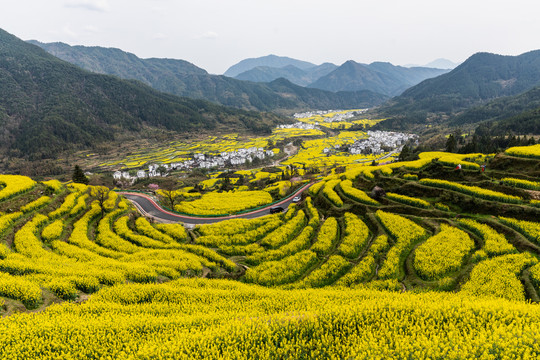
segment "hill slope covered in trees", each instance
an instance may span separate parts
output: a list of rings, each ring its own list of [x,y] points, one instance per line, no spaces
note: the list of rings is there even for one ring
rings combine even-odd
[[[98,143],[121,139],[153,129],[162,131],[185,132],[203,129],[218,129],[225,126],[229,129],[267,131],[278,122],[285,121],[273,115],[266,115],[218,106],[209,102],[178,97],[158,92],[139,82],[121,80],[115,77],[90,73],[50,55],[38,47],[27,43],[0,29],[0,123],[4,130],[0,135],[0,149],[14,157],[22,157],[32,160],[54,157],[63,150],[89,148]]]
[[[380,109],[379,113],[392,119],[386,126],[397,126],[406,127],[413,123],[424,123],[428,121],[444,121],[464,111],[502,97],[518,95],[540,85],[540,50],[525,53],[518,56],[505,56],[487,53],[477,53],[449,73],[425,81],[407,90],[401,95],[393,99]],[[457,123],[476,122],[472,115],[476,114],[483,118],[497,116],[493,109],[500,109],[505,103],[515,101],[511,99],[488,104],[487,107],[473,110],[456,119]],[[510,110],[510,106],[503,111]]]
[[[284,90],[284,83],[280,82],[279,91],[269,84],[238,80],[227,76],[212,75],[190,63],[181,60],[159,59],[141,59],[132,54],[116,49],[108,49],[97,47],[71,46],[58,43],[45,44],[33,41],[37,45],[61,59],[72,63],[89,71],[117,76],[126,79],[138,80],[143,82],[157,90],[180,96],[206,100],[225,105],[249,110],[268,111],[293,111],[315,109],[360,108],[375,106],[386,100],[387,96],[364,91],[344,92],[336,93],[300,87],[292,84]]]

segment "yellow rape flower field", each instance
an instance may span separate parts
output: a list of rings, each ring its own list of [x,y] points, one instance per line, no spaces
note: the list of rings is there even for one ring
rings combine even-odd
[[[274,169],[266,168],[215,174],[195,185],[170,191],[179,198],[174,210],[192,215],[237,214],[229,220],[204,218],[206,223],[184,218],[190,225],[145,218],[124,196],[107,188],[49,181],[39,182],[24,176],[0,175],[0,344],[2,359],[492,359],[533,359],[540,358],[540,208],[534,203],[537,178],[526,168],[510,172],[497,165],[520,156],[539,162],[529,155],[536,150],[521,149],[489,157],[479,154],[422,153],[417,160],[376,164],[356,162],[335,151],[335,142],[346,145],[363,134],[357,131],[334,137],[328,161],[306,156],[330,147],[329,138],[306,141],[302,150]],[[272,204],[302,186],[310,187],[282,212],[270,214],[267,208],[248,219],[240,214],[244,210]],[[166,206],[167,190],[158,190],[159,199]],[[232,134],[219,141],[236,141]],[[306,171],[298,165],[305,159]]]

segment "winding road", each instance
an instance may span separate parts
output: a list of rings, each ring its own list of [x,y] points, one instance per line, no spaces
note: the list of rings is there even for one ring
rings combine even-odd
[[[289,196],[278,202],[256,210],[242,214],[218,217],[199,217],[191,215],[181,215],[164,209],[149,195],[141,193],[123,192],[117,192],[121,195],[130,200],[143,215],[150,217],[159,222],[182,222],[186,224],[207,224],[235,218],[243,218],[250,219],[260,217],[269,214],[270,207],[283,207],[285,210],[291,204],[294,197],[300,195],[314,183],[308,183]]]

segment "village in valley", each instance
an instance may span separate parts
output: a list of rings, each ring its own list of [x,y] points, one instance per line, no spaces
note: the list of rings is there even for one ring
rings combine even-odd
[[[172,171],[187,172],[196,169],[207,170],[221,170],[231,168],[252,168],[257,165],[273,163],[283,158],[281,150],[275,147],[274,139],[259,139],[250,145],[265,144],[266,146],[258,146],[242,147],[243,143],[239,141],[236,146],[228,146],[227,151],[220,151],[219,147],[206,152],[195,152],[189,156],[183,155],[179,161],[155,162],[150,162],[139,168],[126,168],[125,163],[117,163],[124,168],[114,171],[113,176],[115,181],[127,182],[132,184],[141,179],[169,176]],[[392,153],[398,153],[405,144],[409,142],[414,145],[418,145],[418,135],[386,131],[368,131],[354,131],[359,136],[348,141],[336,141],[329,148],[327,142],[321,148],[318,155],[322,157],[338,154],[342,157],[349,155],[368,155],[381,156]],[[324,124],[338,124],[345,128],[361,115],[366,109],[359,110],[340,110],[307,112],[294,114],[293,118],[298,121],[291,124],[279,125],[275,131],[290,132],[289,136],[284,135],[285,140],[290,138],[291,142],[287,145],[292,146],[292,139],[312,138],[333,139],[329,134],[321,131],[325,129]],[[297,154],[303,151],[301,142],[299,146],[295,147]],[[340,131],[333,130],[338,134],[334,137],[339,140]],[[305,163],[293,164],[305,168]],[[366,124],[370,124],[365,120],[356,120]],[[371,161],[372,157],[366,157],[366,161]],[[357,157],[355,157],[355,162],[360,162]]]

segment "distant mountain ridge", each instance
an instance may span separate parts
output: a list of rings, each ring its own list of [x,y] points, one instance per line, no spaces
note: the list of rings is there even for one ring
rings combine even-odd
[[[450,70],[446,69],[419,67],[406,67],[396,66],[386,62],[376,62],[369,64],[361,64],[350,60],[339,66],[329,63],[325,63],[318,66],[313,64],[294,59],[270,55],[265,57],[244,60],[230,68],[224,75],[231,76],[237,79],[256,82],[269,82],[281,77],[285,78],[295,84],[334,92],[343,91],[355,91],[368,90],[388,96],[394,96],[398,95],[408,88],[417,84],[426,79],[438,76]],[[303,68],[294,65],[298,62],[302,63]],[[239,68],[245,69],[245,71],[237,74]],[[262,65],[269,63],[275,65]]]
[[[272,54],[266,56],[255,58],[251,58],[245,59],[233,65],[227,69],[223,75],[230,77],[235,77],[242,73],[261,66],[265,67],[280,68],[291,65],[299,69],[304,70],[317,66],[315,64],[305,61],[294,59],[289,57],[277,56]]]
[[[425,65],[422,66],[425,67],[432,68],[445,69],[453,69],[460,65],[459,64],[443,58],[439,58],[439,59],[434,60]]]
[[[368,65],[357,63],[355,61],[349,60],[336,69],[312,83],[309,87],[317,88],[330,91],[348,91],[369,90],[389,96],[393,96],[398,95],[408,88],[417,84],[426,79],[436,77],[449,71],[447,70],[417,67],[409,68],[394,65],[384,62],[375,62]]]
[[[30,40],[29,43],[39,46],[51,54],[66,61],[85,69],[90,69],[94,72],[105,74],[114,74],[122,78],[129,79],[137,79],[149,85],[158,81],[166,81],[165,77],[174,77],[179,74],[194,74],[203,75],[208,74],[206,70],[200,68],[191,63],[184,60],[168,59],[160,59],[156,58],[144,59],[139,58],[135,55],[116,48],[109,48],[94,46],[89,47],[85,46],[72,46],[61,42],[49,43],[44,43],[34,40]]]
[[[310,109],[323,109],[370,107],[378,105],[387,100],[387,96],[366,91],[356,92],[341,92],[337,94],[332,92],[302,88],[290,83],[288,89],[284,91],[285,83],[280,83],[279,92],[274,89],[271,83],[257,83],[239,80],[225,76],[208,74],[205,70],[199,68],[192,64],[182,60],[158,59],[142,59],[118,49],[111,49],[96,47],[74,46],[59,43],[45,44],[33,41],[37,45],[63,60],[71,62],[87,70],[116,76],[126,79],[140,80],[158,90],[180,96],[207,100],[220,104],[249,110],[268,111],[298,111]]]
[[[336,65],[329,63],[325,63],[318,66],[314,66],[306,69],[302,69],[298,68],[293,65],[289,65],[279,68],[264,66],[259,66],[239,74],[235,78],[239,80],[258,82],[270,82],[279,78],[285,78],[295,84],[302,86],[306,86],[312,83],[321,77],[331,72],[337,68]]]

